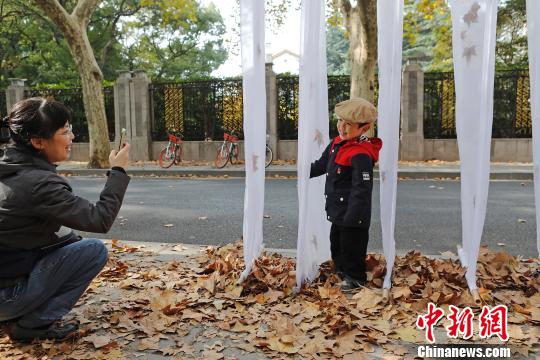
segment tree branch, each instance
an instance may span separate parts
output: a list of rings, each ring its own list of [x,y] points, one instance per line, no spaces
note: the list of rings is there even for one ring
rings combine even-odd
[[[78,2],[72,13],[72,14],[81,25],[86,28],[90,20],[91,15],[97,6],[100,0],[78,0]]]
[[[59,27],[62,32],[68,32],[70,21],[70,16],[57,0],[34,0],[37,6],[41,8],[50,19]]]
[[[352,9],[352,8],[351,4],[349,0],[338,0],[338,4],[340,9],[343,16],[345,28],[350,34],[350,17]]]
[[[121,17],[126,16],[131,16],[137,13],[141,8],[141,6],[137,6],[131,10],[124,11],[123,8],[125,1],[122,1],[119,11],[112,20],[109,21],[106,28],[110,28],[110,37],[106,44],[103,48],[98,62],[100,67],[103,68],[110,52],[114,44],[116,39],[117,31],[116,27]]]

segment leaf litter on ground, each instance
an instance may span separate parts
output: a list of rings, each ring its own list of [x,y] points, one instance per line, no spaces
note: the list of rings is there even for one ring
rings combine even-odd
[[[366,260],[368,285],[350,293],[340,291],[340,280],[333,272],[331,261],[322,264],[317,278],[295,293],[296,277],[294,259],[274,253],[263,253],[255,262],[252,271],[242,285],[237,282],[244,268],[242,243],[238,242],[220,247],[208,247],[196,255],[168,262],[156,261],[155,253],[139,247],[131,247],[114,240],[109,262],[98,278],[94,281],[74,311],[82,326],[79,336],[60,343],[44,342],[27,345],[12,344],[4,333],[0,331],[0,358],[75,359],[130,359],[151,352],[181,358],[226,358],[225,353],[231,349],[240,353],[257,353],[272,358],[352,358],[360,353],[367,355],[379,350],[385,358],[414,358],[417,345],[426,343],[424,334],[414,326],[418,316],[425,314],[429,301],[446,310],[451,304],[463,308],[470,305],[477,319],[480,309],[474,302],[468,290],[464,270],[454,258],[426,258],[415,250],[395,259],[392,299],[388,304],[383,302],[381,288],[385,272],[385,260],[381,254],[369,254]],[[483,246],[479,253],[478,284],[483,303],[489,305],[506,304],[509,311],[510,346],[516,356],[528,357],[538,350],[540,317],[539,259],[525,259],[502,252],[491,252]],[[438,338],[450,343],[467,342],[462,340],[446,339],[444,329],[448,324],[445,318],[437,327]],[[482,342],[476,329],[471,342]],[[502,344],[496,337],[486,343]]]

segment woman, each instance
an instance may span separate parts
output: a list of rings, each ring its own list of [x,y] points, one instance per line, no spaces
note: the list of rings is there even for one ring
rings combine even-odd
[[[0,153],[0,321],[7,322],[5,329],[13,341],[30,341],[34,339],[63,339],[78,329],[77,323],[62,323],[58,321],[71,310],[93,279],[106,264],[108,256],[106,247],[98,239],[84,239],[76,235],[71,229],[105,234],[112,225],[119,211],[129,180],[125,170],[128,166],[129,156],[129,144],[125,145],[120,151],[111,151],[109,158],[112,168],[98,202],[94,204],[74,195],[68,182],[56,173],[55,164],[68,159],[74,135],[71,130],[71,112],[61,103],[41,98],[29,98],[16,103],[5,120],[9,128],[9,142]]]

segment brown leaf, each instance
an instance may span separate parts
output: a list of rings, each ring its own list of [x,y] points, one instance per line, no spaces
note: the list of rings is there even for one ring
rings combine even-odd
[[[205,350],[201,355],[202,359],[209,360],[219,360],[224,358],[224,355],[221,353],[215,350]]]
[[[353,299],[358,301],[357,302],[356,308],[361,311],[372,308],[376,307],[382,300],[382,295],[371,290],[367,288],[362,288],[362,290],[353,296]]]
[[[335,342],[334,340],[327,340],[321,333],[317,333],[314,338],[307,343],[305,345],[299,353],[305,356],[316,354],[327,353],[331,353],[334,346]]]
[[[93,334],[93,335],[85,337],[81,340],[89,342],[93,344],[94,348],[98,349],[103,347],[111,343],[111,340],[109,336],[105,335],[101,336],[96,334]]]
[[[151,338],[145,338],[141,340],[137,348],[140,351],[149,350],[159,350],[159,338],[153,337]]]

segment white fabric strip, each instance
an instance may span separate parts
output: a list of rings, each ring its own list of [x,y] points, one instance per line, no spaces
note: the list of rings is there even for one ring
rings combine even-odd
[[[532,121],[532,130],[534,180],[537,235],[537,249],[540,257],[540,1],[536,0],[527,0],[526,6],[527,14],[528,42],[529,65],[530,81],[530,98]]]
[[[378,33],[378,66],[379,86],[378,109],[378,136],[382,139],[383,145],[381,150],[379,166],[380,172],[380,212],[382,231],[382,238],[384,253],[387,263],[387,270],[382,288],[390,289],[391,285],[392,273],[395,257],[395,240],[394,236],[395,224],[397,176],[399,141],[400,117],[401,76],[403,24],[403,10],[404,4],[403,0],[378,0],[377,5]]]
[[[329,133],[326,60],[326,49],[324,0],[303,0],[301,7],[301,26],[299,110],[298,147],[298,181],[299,215],[297,250],[297,287],[299,288],[303,282],[311,280],[317,273],[319,265],[330,258],[330,248],[329,235],[330,223],[326,220],[325,209],[324,188],[325,176],[309,179],[311,162],[319,158],[328,144]]]
[[[265,49],[264,34],[264,1],[240,0],[241,18],[241,43],[243,83],[244,138],[246,181],[244,205],[243,236],[245,269],[241,276],[240,281],[244,280],[250,272],[254,261],[260,254],[263,244],[263,227],[265,164],[266,113],[265,67],[264,60]]]
[[[491,136],[493,112],[493,95],[497,6],[497,0],[450,0],[453,30],[453,51],[456,98],[456,125],[461,166],[462,244],[461,259],[463,266],[467,267],[466,279],[471,290],[476,290],[476,273],[478,253],[484,225],[489,185]]]

